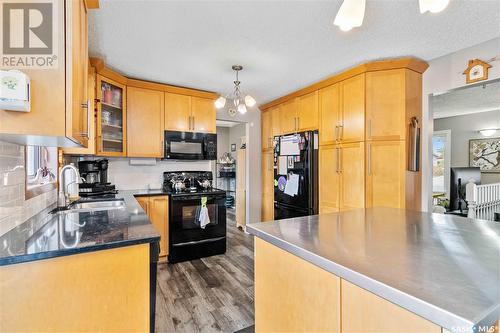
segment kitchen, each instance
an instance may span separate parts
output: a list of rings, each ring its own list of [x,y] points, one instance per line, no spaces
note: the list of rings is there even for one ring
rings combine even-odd
[[[499,40],[495,29],[497,2],[482,2],[477,6],[453,0],[440,14],[419,13],[419,1],[397,4],[367,3],[364,24],[346,32],[331,24],[346,5],[365,1],[305,2],[160,2],[78,1],[53,2],[54,30],[53,52],[58,60],[56,68],[2,67],[1,73],[20,81],[28,100],[3,99],[0,109],[0,213],[0,331],[54,331],[261,332],[282,331],[385,332],[474,331],[473,325],[491,329],[499,318],[500,272],[497,266],[499,223],[425,213],[433,206],[428,205],[429,148],[428,94],[466,84],[463,72],[470,57],[480,57],[490,62],[489,80],[499,77],[497,59]],[[408,23],[438,30],[454,42],[422,51],[425,43],[441,38],[424,33],[413,43],[395,41],[376,27],[398,25],[374,17],[394,12],[390,4],[404,10]],[[372,29],[382,46],[350,58],[330,48],[338,64],[319,51],[331,35],[348,55],[351,41],[369,41],[358,33]],[[472,21],[475,14],[485,16],[484,22],[475,26],[479,39],[465,32],[461,42],[443,27],[459,18]],[[302,19],[318,38],[292,41],[286,32],[301,32],[291,23]],[[220,126],[242,126],[246,134],[223,144]],[[261,55],[246,44],[244,36],[268,42]],[[218,38],[237,45],[227,58],[221,55]],[[275,13],[289,14],[286,25],[276,28],[273,17]],[[449,65],[450,84],[442,74],[439,87],[436,71]],[[222,176],[234,177],[234,188],[223,186]],[[252,14],[262,16],[261,25],[245,21]],[[326,33],[307,12],[331,27]],[[18,10],[7,0],[2,2],[4,12]],[[158,43],[161,37],[144,31],[162,31],[168,43]],[[285,51],[279,51],[279,38],[288,40]],[[468,300],[466,305],[451,304],[453,299]],[[231,22],[240,28],[224,34]],[[478,276],[470,275],[471,266],[483,273]],[[315,52],[301,51],[306,44]],[[459,245],[468,249],[460,254]]]

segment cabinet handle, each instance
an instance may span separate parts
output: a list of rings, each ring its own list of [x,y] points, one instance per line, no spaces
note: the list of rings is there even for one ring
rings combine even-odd
[[[337,147],[336,150],[336,157],[337,161],[336,166],[336,172],[339,173],[340,161],[339,163],[340,159],[340,151],[339,153],[340,148]]]
[[[297,117],[297,131],[299,131],[300,127],[300,119],[301,118]]]
[[[369,142],[368,147],[368,156],[367,160],[368,158],[367,165],[368,163],[367,167],[368,175],[371,175],[371,145]]]
[[[90,114],[89,111],[89,103],[88,101],[80,104],[82,108],[87,110],[87,115],[86,120],[87,124],[86,126],[87,132],[83,133],[81,133],[81,136],[87,139],[89,139],[90,131],[89,124],[90,126],[89,119]]]
[[[341,146],[339,149],[339,157],[338,161],[339,165],[339,173],[342,173],[343,171],[342,156],[343,158],[343,149]]]
[[[344,127],[343,125],[339,125],[340,132],[339,135],[341,140],[343,140],[344,136]]]
[[[339,127],[337,124],[335,127],[335,139],[337,142],[339,138],[338,134],[340,133],[338,133],[339,131]]]
[[[372,123],[371,119],[368,119],[368,138],[371,138],[372,134]]]
[[[194,132],[195,128],[195,118],[196,117],[192,116],[192,125],[193,123],[192,127],[193,127],[192,129]]]

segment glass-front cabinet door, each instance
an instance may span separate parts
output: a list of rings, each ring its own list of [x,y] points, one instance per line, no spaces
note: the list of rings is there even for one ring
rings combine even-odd
[[[97,83],[98,106],[97,133],[97,154],[107,156],[126,156],[126,89],[124,85],[102,76],[98,74]]]

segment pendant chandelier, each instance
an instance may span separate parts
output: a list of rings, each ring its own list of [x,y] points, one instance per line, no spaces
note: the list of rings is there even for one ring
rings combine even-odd
[[[232,100],[235,109],[234,110],[231,106],[229,110],[230,115],[234,115],[236,109],[240,114],[245,114],[247,111],[247,107],[252,107],[256,105],[256,101],[253,97],[249,95],[245,95],[240,89],[239,72],[244,68],[240,65],[233,65],[232,68],[236,73],[236,79],[234,82],[234,88],[233,92],[229,95],[223,96],[221,95],[215,102],[215,106],[217,109],[221,109],[225,107],[227,99]]]

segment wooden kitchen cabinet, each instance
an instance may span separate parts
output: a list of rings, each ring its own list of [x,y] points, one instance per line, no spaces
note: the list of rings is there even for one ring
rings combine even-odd
[[[87,78],[88,66],[87,9],[87,2],[80,0],[73,1],[58,1],[53,3],[55,7],[53,12],[59,33],[56,37],[57,55],[58,67],[54,68],[32,69],[22,69],[31,79],[31,112],[23,112],[0,110],[0,139],[25,145],[33,145],[71,147],[79,146],[87,147],[89,138]]]
[[[191,100],[192,110],[192,130],[195,132],[216,133],[216,110],[214,104],[214,100],[206,98],[192,96],[192,102]]]
[[[343,211],[352,209],[363,208],[365,207],[365,163],[364,159],[365,155],[365,146],[364,142],[358,142],[354,143],[344,143],[340,145],[339,154],[340,154],[339,171],[341,176],[340,197],[340,210]]]
[[[405,91],[406,69],[391,70],[371,72],[366,74],[366,116],[367,120],[366,133],[367,140],[405,140],[406,126],[405,117],[406,119],[406,96]]]
[[[341,103],[340,84],[334,84],[319,90],[319,145],[325,145],[334,144],[338,139],[339,124],[341,125],[342,118],[340,101]]]
[[[366,143],[366,207],[382,207],[405,208],[405,176],[406,172],[405,141],[374,141]],[[412,190],[417,191],[417,189]]]
[[[325,213],[340,212],[340,196],[341,176],[339,172],[339,147],[335,145],[328,145],[326,146],[321,146],[319,150],[319,210],[320,214]]]
[[[320,213],[329,213],[365,207],[365,183],[364,160],[364,142],[349,143],[338,145],[331,145],[321,146],[319,152],[319,205]]]
[[[126,88],[125,84],[118,82],[114,80],[98,74],[97,77],[97,97],[98,101],[97,122],[97,155],[104,156],[126,156],[127,138],[126,92]]]
[[[319,116],[318,111],[318,91],[314,91],[314,92],[301,96],[297,98],[297,131],[305,131],[314,130],[318,129],[318,120]]]
[[[279,108],[279,122],[280,134],[288,134],[292,133],[297,132],[297,99],[293,99],[288,101],[281,104]]]
[[[376,332],[383,333],[396,332],[415,333],[419,332],[434,333],[442,333],[441,327],[372,293],[357,286],[341,278],[341,310],[342,332],[347,333],[363,333]]]
[[[280,134],[279,125],[279,107],[273,108],[266,111],[267,112],[262,112],[261,124],[262,122],[261,132],[262,150],[274,149],[273,143],[274,137]]]
[[[87,117],[89,138],[87,147],[77,148],[64,148],[63,151],[64,154],[82,155],[96,155],[96,120],[97,112],[95,99],[96,77],[96,73],[93,67],[89,66],[88,70],[87,85],[87,91],[89,104],[88,105],[88,110]]]
[[[151,196],[149,197],[143,196],[139,197],[136,197],[136,199],[145,212],[148,217],[160,234],[160,257],[166,257],[168,254],[168,248],[169,244],[168,237],[169,237],[168,230],[168,221],[169,217],[168,208],[168,196]]]
[[[262,194],[262,205],[261,218],[262,222],[274,220],[274,151],[266,151],[262,153]]]
[[[171,93],[166,92],[165,95],[165,130],[195,132],[216,133],[216,127],[215,123],[216,119],[216,112],[213,99],[186,95]]]
[[[154,90],[132,87],[127,87],[127,135],[132,140],[127,140],[127,156],[132,157],[152,157],[159,158],[163,157],[164,123],[164,92]]]
[[[342,122],[339,131],[339,137],[341,142],[357,142],[364,141],[365,123],[365,74],[360,74],[341,82],[342,100],[341,104],[342,106]]]
[[[172,93],[165,93],[165,130],[183,131],[187,131],[191,130],[191,97],[187,95],[176,94]]]

